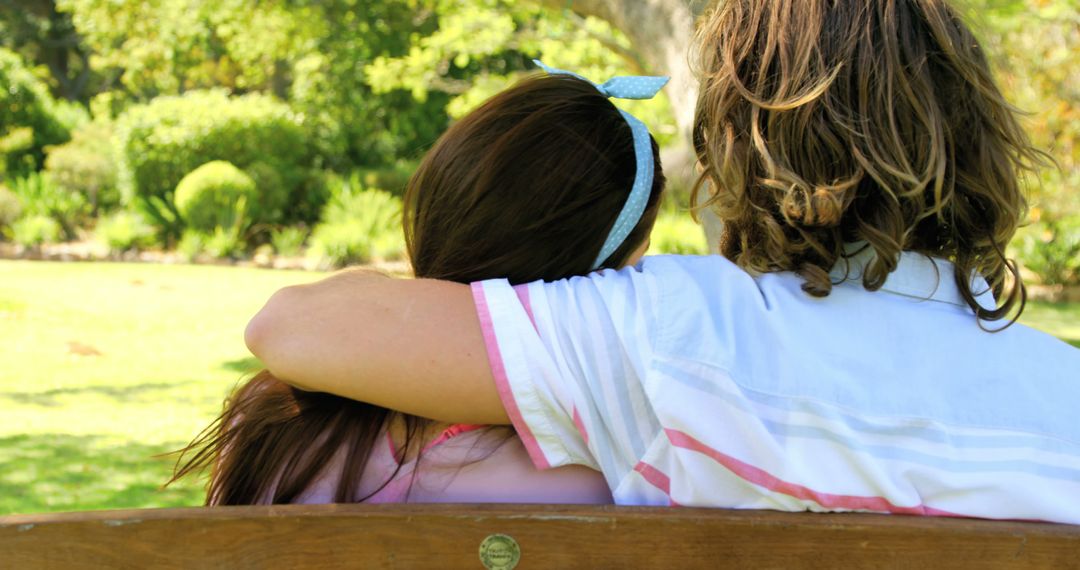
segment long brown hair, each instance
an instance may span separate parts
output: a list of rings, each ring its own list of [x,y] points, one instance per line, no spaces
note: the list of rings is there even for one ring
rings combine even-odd
[[[698,30],[694,62],[701,84],[693,139],[703,171],[694,193],[708,192],[706,200],[724,223],[720,252],[744,268],[756,272],[795,271],[804,278],[804,290],[815,296],[828,296],[832,286],[828,272],[844,253],[845,243],[864,241],[877,255],[864,271],[863,284],[868,290],[880,289],[904,250],[952,260],[960,292],[980,319],[996,320],[1024,307],[1025,291],[1014,262],[1003,253],[1027,210],[1019,177],[1044,162],[1047,155],[1035,150],[995,83],[981,45],[945,0],[728,0],[719,5]],[[975,300],[970,279],[976,271],[987,279],[1000,303],[995,309],[981,307]]]
[[[448,129],[422,161],[410,181],[404,197],[403,223],[408,252],[416,276],[466,283],[500,277],[516,284],[588,273],[631,188],[636,170],[631,130],[613,104],[588,83],[568,76],[545,76],[526,80],[497,95]],[[323,393],[306,392],[282,383],[264,369],[233,393],[220,416],[180,453],[172,480],[211,468],[206,503],[214,505],[293,502],[322,475],[338,475],[334,502],[364,501],[358,490],[360,476],[380,434],[395,417],[405,421],[405,444],[399,447],[399,459],[410,455],[429,421]],[[600,267],[620,267],[645,240],[656,218],[665,181],[654,140],[655,177],[646,212],[625,242]],[[324,473],[330,464],[345,466],[340,474]]]

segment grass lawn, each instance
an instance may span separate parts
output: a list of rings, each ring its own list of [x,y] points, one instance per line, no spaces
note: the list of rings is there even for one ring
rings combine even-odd
[[[195,481],[160,490],[171,471],[172,461],[152,457],[181,447],[219,412],[224,395],[250,369],[258,365],[245,349],[241,335],[248,318],[280,287],[317,278],[317,274],[220,267],[87,263],[0,262],[0,514],[91,509],[200,505],[202,492]]]
[[[318,278],[320,274],[217,267],[87,263],[0,262],[0,514],[116,508],[188,506],[201,504],[202,490],[194,480],[160,491],[171,471],[172,461],[152,457],[184,445],[219,412],[223,397],[242,376],[259,365],[243,347],[242,332],[248,319],[277,288]],[[1024,320],[1080,347],[1080,305],[1030,304]]]
[[[1080,303],[1063,304],[1038,303],[1034,302],[1027,305],[1021,322],[1054,335],[1069,343],[1075,347],[1080,348]]]

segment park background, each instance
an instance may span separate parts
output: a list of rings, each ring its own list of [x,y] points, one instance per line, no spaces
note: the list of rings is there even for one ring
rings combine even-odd
[[[652,252],[699,253],[706,251],[704,235],[688,214],[686,188],[693,169],[687,144],[694,99],[693,79],[685,63],[692,24],[707,2],[692,0],[259,0],[0,0],[0,418],[0,514],[64,510],[195,505],[202,503],[201,481],[189,480],[161,490],[174,460],[159,455],[183,446],[216,416],[228,391],[260,364],[247,353],[240,336],[247,320],[276,288],[316,279],[332,268],[369,263],[404,273],[399,196],[417,160],[450,123],[530,70],[533,58],[601,80],[616,74],[667,73],[674,79],[660,99],[626,104],[658,135],[673,185],[656,233]],[[1076,0],[962,0],[958,5],[980,36],[1009,99],[1027,113],[1024,122],[1035,142],[1059,163],[1026,181],[1033,200],[1029,223],[1009,247],[1042,300],[1030,304],[1023,320],[1080,347],[1080,305],[1067,302],[1080,282],[1080,3]]]

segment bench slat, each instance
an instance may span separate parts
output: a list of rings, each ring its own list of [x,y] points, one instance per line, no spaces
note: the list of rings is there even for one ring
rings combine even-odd
[[[0,517],[0,568],[326,568],[481,568],[478,553],[481,540],[495,532],[512,536],[522,548],[519,568],[875,568],[1080,568],[1080,526],[857,514],[821,514],[679,508],[603,507],[540,505],[291,505],[108,511]]]

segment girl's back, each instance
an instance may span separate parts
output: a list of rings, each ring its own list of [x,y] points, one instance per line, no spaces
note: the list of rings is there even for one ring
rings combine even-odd
[[[373,450],[359,484],[358,493],[368,503],[528,503],[609,504],[613,501],[607,484],[597,471],[579,465],[542,471],[534,467],[521,441],[510,429],[475,425],[456,425],[447,427],[423,448],[421,456],[402,460],[392,435],[387,430]],[[341,450],[327,466],[322,475],[293,502],[314,504],[335,503],[335,492],[345,471],[345,449]],[[400,436],[402,427],[399,423],[396,431]]]

